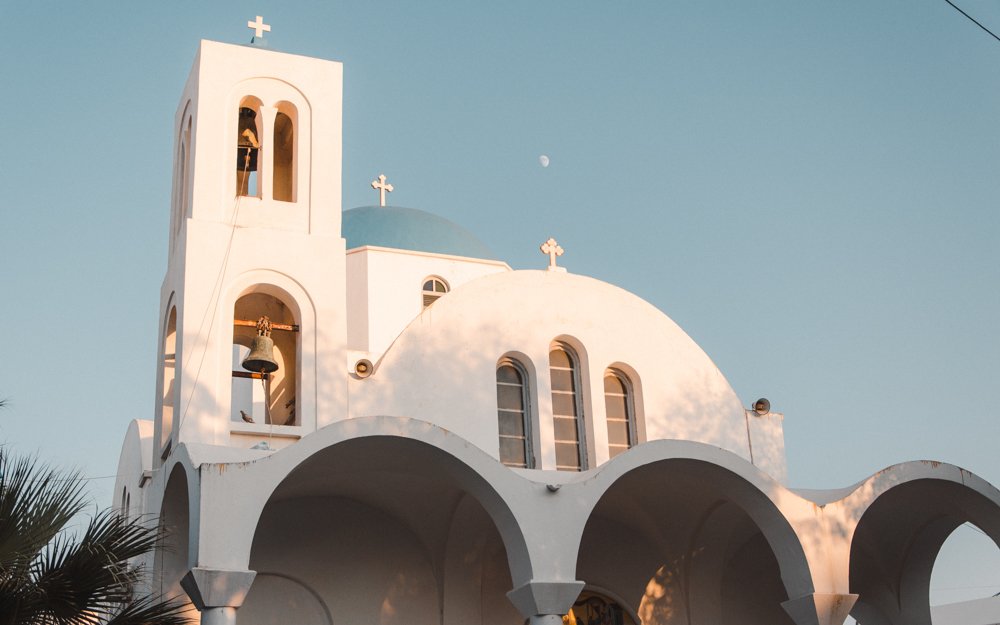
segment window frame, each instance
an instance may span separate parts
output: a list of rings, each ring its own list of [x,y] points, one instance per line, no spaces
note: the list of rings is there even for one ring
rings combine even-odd
[[[536,466],[534,450],[533,421],[533,405],[531,389],[531,377],[527,369],[519,360],[505,356],[497,362],[496,369],[498,436],[498,460],[507,467],[532,469]],[[524,465],[506,463],[502,456],[502,447],[499,443],[502,438],[520,438],[514,436],[504,435],[500,430],[499,420],[501,411],[512,412],[516,411],[500,408],[499,388],[501,384],[507,384],[500,381],[498,372],[505,367],[510,367],[520,376],[521,400],[521,414],[523,431],[522,444],[525,461]]]
[[[553,442],[556,447],[556,470],[581,471],[587,470],[590,465],[590,455],[588,445],[587,427],[582,374],[582,360],[577,351],[567,343],[560,341],[555,341],[549,348],[549,363],[550,391],[552,402]],[[558,445],[575,442],[557,438],[556,429],[556,419],[564,419],[573,418],[575,422],[577,437],[576,445],[577,449],[577,466],[560,465],[558,458]],[[573,387],[572,391],[556,390],[553,381],[553,370],[567,370],[567,367],[555,367],[552,363],[552,353],[557,350],[561,351],[566,354],[570,364],[569,370]],[[555,406],[557,394],[571,393],[573,399],[574,415],[557,415]]]
[[[629,376],[618,368],[610,367],[605,370],[602,380],[602,384],[605,406],[605,419],[608,430],[608,449],[609,459],[613,458],[638,445],[639,435],[636,416],[635,397],[635,388]],[[622,397],[624,406],[627,435],[627,441],[623,450],[612,453],[613,448],[621,448],[621,444],[613,443],[611,439],[610,422],[608,401],[609,393],[603,383],[610,377],[616,379],[623,389]],[[618,418],[613,421],[620,421]]]
[[[424,278],[421,282],[421,295],[422,309],[426,309],[442,297],[450,292],[451,287],[445,279],[436,275],[431,275]],[[434,288],[438,284],[442,286],[444,290],[440,292]],[[432,284],[431,289],[426,288],[428,284]]]

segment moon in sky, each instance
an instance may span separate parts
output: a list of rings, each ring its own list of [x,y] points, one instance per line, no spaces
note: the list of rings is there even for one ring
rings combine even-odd
[[[550,164],[550,160],[548,156],[543,154],[539,156],[539,162],[543,168],[547,168]]]

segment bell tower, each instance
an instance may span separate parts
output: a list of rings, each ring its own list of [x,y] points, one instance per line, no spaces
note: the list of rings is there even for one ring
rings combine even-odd
[[[341,236],[342,64],[273,51],[259,47],[202,41],[177,109],[168,266],[161,291],[160,340],[153,456],[161,463],[181,441],[245,447],[279,448],[347,414],[345,291],[345,244]]]

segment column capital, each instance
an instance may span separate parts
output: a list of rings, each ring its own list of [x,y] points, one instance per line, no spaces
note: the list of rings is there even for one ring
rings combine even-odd
[[[510,591],[507,595],[511,602],[521,613],[526,619],[542,615],[564,615],[569,611],[586,584],[581,581],[540,581],[532,580]]]
[[[203,611],[207,608],[228,607],[240,608],[256,575],[256,571],[215,569],[197,567],[190,570],[181,581],[181,585],[189,596],[192,602],[199,611]]]
[[[858,598],[858,594],[812,593],[798,598],[785,601],[781,605],[797,625],[843,625]]]

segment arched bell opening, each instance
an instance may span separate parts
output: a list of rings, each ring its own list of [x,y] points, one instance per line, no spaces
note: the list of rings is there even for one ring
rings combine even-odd
[[[704,624],[794,625],[781,603],[804,594],[812,587],[802,547],[782,514],[759,489],[731,471],[701,460],[671,459],[643,465],[624,474],[602,495],[586,524],[578,553],[576,578],[618,597],[624,614],[633,614],[636,625]],[[776,553],[779,549],[784,559],[784,571]]]
[[[160,456],[164,457],[170,452],[170,444],[174,426],[174,416],[175,410],[178,406],[176,382],[177,370],[177,311],[176,306],[170,306],[165,323],[162,344],[162,360],[160,364],[161,379],[160,383],[159,414],[158,449]]]
[[[495,502],[498,496],[485,478],[447,452],[422,442],[395,436],[372,436],[340,442],[307,458],[275,489],[259,517],[251,548],[249,568],[261,573],[295,580],[329,610],[335,622],[398,625],[413,623],[522,625],[524,619],[505,596],[512,586],[506,548],[495,520],[480,501],[484,497]],[[263,606],[283,601],[278,589],[254,583],[239,615],[240,623],[269,623]],[[289,606],[281,621],[317,625],[325,622],[311,606],[304,610]]]
[[[192,567],[191,558],[191,516],[188,479],[183,467],[177,463],[172,470],[169,476],[161,505],[159,519],[159,531],[161,539],[154,556],[153,591],[163,596],[175,597],[183,601],[187,596],[179,583]]]
[[[293,302],[288,295],[262,285],[247,290],[235,301],[234,312],[232,350],[231,420],[274,425],[300,425],[296,406],[298,398],[297,392],[298,354],[300,342],[297,311],[289,305]]]
[[[297,108],[289,102],[281,102],[277,106],[274,122],[273,137],[273,199],[281,201],[292,202],[296,201],[295,195],[296,181],[296,163],[297,139],[295,130],[297,125]]]
[[[955,530],[968,522],[982,529],[994,544],[1000,535],[1000,508],[994,500],[975,489],[961,483],[939,479],[914,479],[892,487],[881,494],[868,506],[857,525],[851,542],[850,561],[850,592],[860,596],[851,614],[861,625],[932,625],[930,602],[932,572],[942,546]]]
[[[249,96],[242,99],[239,105],[237,113],[237,122],[235,168],[236,196],[260,197],[260,154],[263,147],[262,140],[262,131],[261,100]]]
[[[183,220],[188,214],[188,198],[190,194],[190,178],[189,169],[191,149],[192,120],[188,112],[190,101],[185,106],[177,142],[177,151],[175,160],[174,184],[172,205],[171,234],[171,245],[176,244]]]

